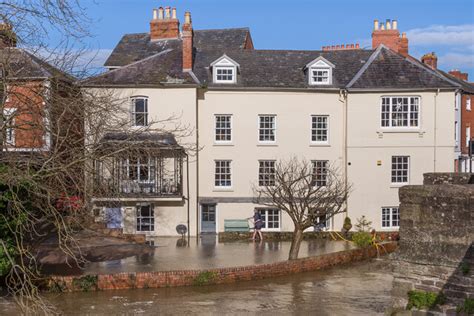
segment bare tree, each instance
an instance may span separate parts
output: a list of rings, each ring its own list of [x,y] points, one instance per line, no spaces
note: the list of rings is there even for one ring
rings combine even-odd
[[[136,157],[151,154],[141,149],[151,142],[147,137],[136,137],[145,134],[173,134],[180,144],[180,149],[189,153],[196,149],[191,144],[183,143],[193,129],[180,123],[180,113],[152,123],[139,129],[128,129],[131,124],[129,97],[106,89],[83,89],[78,80],[69,74],[74,72],[84,74],[89,73],[85,67],[78,70],[77,63],[83,51],[77,49],[45,54],[54,45],[65,43],[66,48],[70,48],[72,39],[80,42],[88,36],[87,25],[89,21],[77,0],[9,0],[0,2],[0,237],[0,278],[6,285],[10,293],[25,314],[52,313],[56,312],[41,295],[39,288],[43,279],[35,251],[36,246],[47,238],[54,236],[58,246],[68,258],[71,265],[81,265],[85,260],[73,234],[87,226],[93,221],[90,197],[97,193],[96,187],[90,183],[96,174],[97,161],[104,162],[111,158],[119,160],[123,157]],[[104,150],[104,138],[110,132],[125,131],[119,143]],[[121,192],[112,189],[100,192],[110,198],[117,198]],[[58,43],[51,44],[48,38],[52,31],[60,39]]]
[[[258,204],[277,208],[289,215],[293,222],[294,226],[293,236],[289,256],[290,260],[297,259],[303,235],[304,230],[313,226],[319,217],[323,217],[328,220],[340,213],[344,212],[344,207],[347,200],[350,188],[345,183],[337,169],[332,167],[327,162],[315,163],[311,163],[294,157],[286,161],[277,162],[275,166],[274,173],[268,180],[271,185],[263,186],[254,186],[254,190],[255,202]]]

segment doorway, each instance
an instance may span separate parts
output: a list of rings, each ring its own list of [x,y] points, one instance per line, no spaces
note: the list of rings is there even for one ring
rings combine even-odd
[[[201,233],[216,233],[216,204],[202,204],[201,207]]]

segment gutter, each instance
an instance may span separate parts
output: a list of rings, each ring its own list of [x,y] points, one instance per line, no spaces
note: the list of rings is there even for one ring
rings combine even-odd
[[[348,183],[348,95],[347,90],[341,88],[340,93],[339,101],[343,102],[343,130],[344,128],[343,135],[343,152],[344,174],[344,186],[347,193]],[[349,207],[347,199],[345,202],[345,217],[347,217]],[[334,230],[334,227],[331,228]]]
[[[199,202],[199,171],[200,173],[199,164],[199,112],[198,105],[199,93],[199,89],[196,89],[195,104],[195,114],[196,142],[196,237],[200,236],[199,235],[199,211],[200,207]],[[197,242],[200,239],[196,238]]]

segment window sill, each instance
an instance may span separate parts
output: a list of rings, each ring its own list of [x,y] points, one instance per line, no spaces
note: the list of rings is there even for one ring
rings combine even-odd
[[[311,147],[328,147],[332,146],[328,143],[322,143],[324,142],[319,143],[315,142],[312,142],[308,145]]]
[[[215,142],[214,141],[213,146],[233,146],[235,145],[231,142],[225,143],[227,142]]]
[[[381,231],[386,231],[399,230],[400,227],[398,226],[393,226],[391,227],[381,227]]]
[[[215,187],[213,190],[213,192],[232,192],[234,191],[233,188],[226,188],[222,187],[224,188]]]
[[[409,128],[389,128],[385,129],[381,129],[377,130],[377,133],[417,133],[423,134],[426,132],[418,128],[414,129],[416,128],[411,129]]]
[[[276,143],[257,143],[257,146],[260,147],[276,147],[279,145]]]

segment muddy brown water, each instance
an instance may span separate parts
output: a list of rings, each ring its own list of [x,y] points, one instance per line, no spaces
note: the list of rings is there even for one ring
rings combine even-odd
[[[63,315],[193,315],[233,314],[286,315],[383,315],[384,311],[390,304],[390,292],[393,279],[387,259],[375,259],[367,261],[336,267],[329,269],[264,280],[243,282],[235,284],[191,287],[112,291],[60,294],[48,294],[48,299],[59,308]],[[1,315],[16,315],[13,304],[4,300],[0,305]]]

